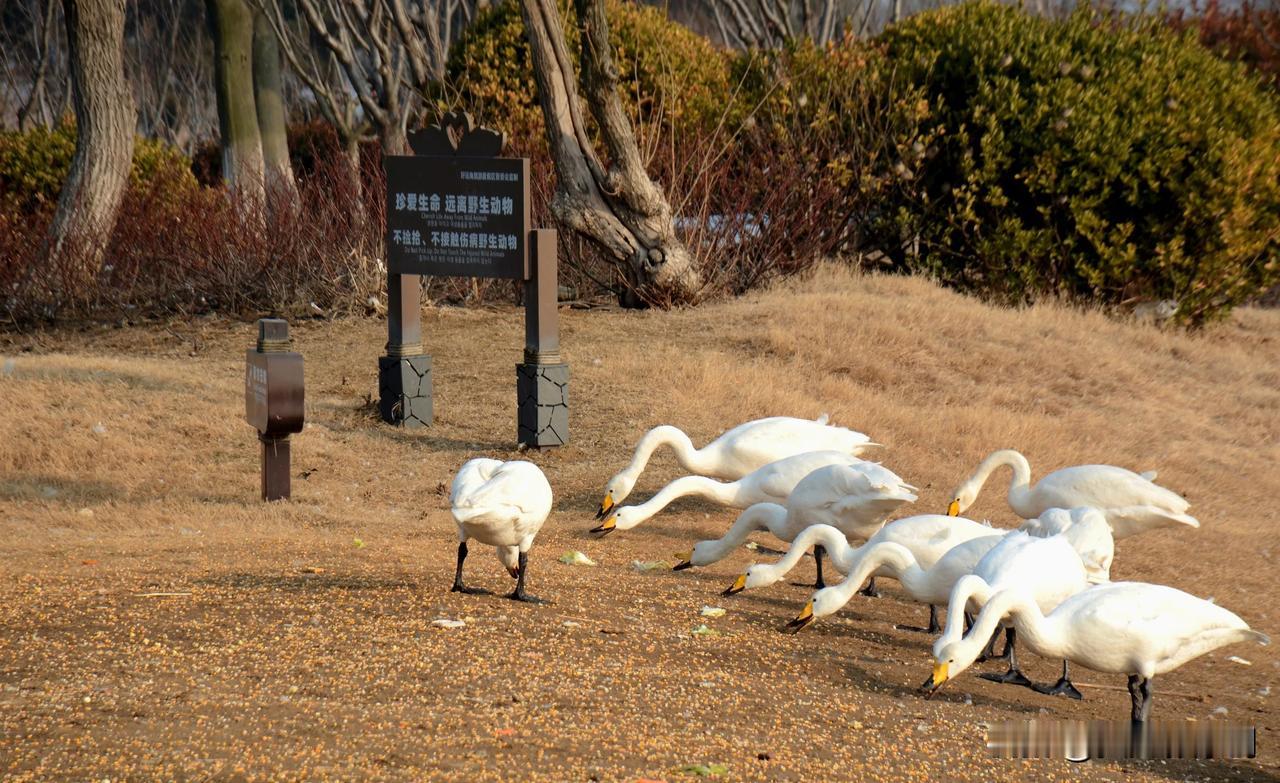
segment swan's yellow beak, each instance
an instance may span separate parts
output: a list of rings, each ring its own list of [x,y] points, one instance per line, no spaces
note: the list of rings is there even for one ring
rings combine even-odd
[[[747,574],[744,573],[738,576],[732,585],[723,592],[722,595],[728,596],[744,591],[747,578]]]
[[[609,533],[616,529],[616,515],[611,515],[602,522],[599,526],[593,528],[588,532],[597,533]]]
[[[960,512],[960,503],[958,499],[954,499],[949,505],[947,509],[947,516],[959,516]]]
[[[948,671],[949,665],[946,663],[935,663],[932,679],[932,688],[934,691],[948,680]]]
[[[600,507],[595,516],[597,520],[603,519],[615,505],[612,496],[612,492],[608,491],[601,503]]]
[[[677,553],[673,556],[679,562],[673,567],[673,571],[684,570],[693,566],[691,561],[692,555],[692,551],[687,551],[685,552]]]
[[[813,614],[813,603],[811,599],[805,606],[797,617],[790,621],[786,627],[791,633],[796,633],[814,622],[815,618]]]

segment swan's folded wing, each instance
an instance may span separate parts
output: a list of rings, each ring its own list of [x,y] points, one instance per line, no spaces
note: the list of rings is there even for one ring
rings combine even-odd
[[[503,461],[487,458],[475,458],[465,463],[459,470],[451,483],[450,498],[451,505],[455,505],[474,493],[488,481],[503,465]]]
[[[505,463],[484,482],[454,504],[456,508],[471,509],[492,509],[496,511],[505,507],[518,509],[527,513],[536,510],[546,492],[545,479],[532,473],[538,469],[531,465],[514,462]]]
[[[1120,539],[1150,530],[1182,526],[1196,528],[1200,526],[1199,520],[1189,515],[1151,506],[1130,506],[1105,508],[1105,516],[1112,529],[1115,538]]]

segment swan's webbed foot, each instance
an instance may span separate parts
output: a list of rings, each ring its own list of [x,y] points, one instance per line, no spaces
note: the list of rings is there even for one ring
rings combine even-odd
[[[468,553],[468,548],[465,540],[459,543],[457,553],[455,579],[449,591],[472,595],[490,595],[490,591],[480,588],[470,588],[465,586],[462,579],[463,565]]]
[[[869,579],[867,584],[864,588],[860,590],[858,594],[868,597],[877,598],[881,597],[881,594],[878,590],[875,583],[875,578],[874,576]]]
[[[1004,684],[1012,684],[1030,688],[1034,688],[1034,683],[1021,672],[1021,670],[1012,666],[1009,670],[1002,674],[982,673],[978,675],[981,678],[991,681]]]
[[[545,604],[549,602],[525,593],[525,579],[528,568],[528,557],[527,552],[521,551],[518,556],[517,583],[515,590],[507,596],[510,599],[526,603],[541,604]]]
[[[1033,690],[1048,695],[1061,695],[1078,700],[1082,700],[1083,696],[1074,686],[1070,681],[1069,672],[1069,661],[1064,659],[1063,664],[1063,671],[1059,680],[1052,686],[1036,684],[1032,686]]]
[[[1061,678],[1053,685],[1034,684],[1031,686],[1033,690],[1043,694],[1057,696],[1059,695],[1082,701],[1083,695],[1074,686],[1069,679]]]

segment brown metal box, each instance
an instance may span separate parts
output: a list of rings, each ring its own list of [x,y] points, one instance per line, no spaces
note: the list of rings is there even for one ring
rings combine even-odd
[[[293,352],[280,352],[262,353],[254,349],[248,349],[246,359],[245,394],[246,420],[263,435],[283,435],[301,432],[304,422],[304,395],[303,356]]]

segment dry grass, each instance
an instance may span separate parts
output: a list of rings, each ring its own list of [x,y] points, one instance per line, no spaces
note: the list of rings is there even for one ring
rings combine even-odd
[[[1280,660],[1272,648],[1236,648],[1206,657],[1156,681],[1156,717],[1207,717],[1217,705],[1259,728],[1259,760],[1226,764],[1014,764],[985,759],[979,722],[1031,715],[1121,718],[1124,694],[1087,688],[1085,703],[1069,703],[967,677],[929,702],[911,689],[929,673],[925,641],[891,624],[919,621],[922,610],[897,599],[859,600],[838,618],[792,638],[776,632],[808,593],[792,586],[722,600],[717,594],[750,559],[750,552],[695,572],[633,572],[631,560],[668,559],[695,538],[720,534],[733,513],[686,501],[639,528],[596,541],[586,534],[600,489],[647,426],[674,422],[700,442],[737,422],[769,414],[815,415],[823,411],[887,444],[883,462],[922,489],[918,511],[943,509],[949,491],[991,449],[1016,446],[1036,471],[1093,460],[1160,471],[1160,482],[1189,496],[1203,530],[1156,533],[1120,543],[1113,575],[1168,583],[1216,599],[1274,637],[1277,627],[1274,539],[1280,483],[1280,312],[1244,309],[1201,335],[1167,332],[1056,306],[1001,311],[913,279],[860,277],[828,268],[769,292],[688,312],[564,312],[564,342],[572,370],[572,445],[535,455],[557,490],[557,506],[534,551],[530,591],[556,603],[541,608],[448,593],[455,539],[442,490],[459,464],[473,455],[514,456],[514,374],[523,323],[517,310],[429,310],[423,324],[435,359],[438,423],[417,435],[376,425],[366,404],[386,328],[375,320],[295,324],[296,344],[307,358],[308,429],[294,441],[295,501],[266,507],[256,502],[256,444],[242,417],[243,354],[252,326],[212,320],[158,327],[0,337],[0,574],[0,770],[15,778],[394,778],[598,780],[687,779],[671,768],[696,762],[726,763],[734,780],[1072,778],[1088,780],[1280,779],[1275,688]],[[492,555],[476,550],[468,581],[505,591],[510,587]],[[728,607],[717,638],[689,637],[703,603]],[[971,511],[1012,525],[997,479]],[[677,472],[663,455],[636,488],[639,500]],[[565,567],[554,559],[568,548],[585,550],[600,567]],[[465,630],[439,631],[432,618],[469,617]],[[1032,662],[1032,677],[1051,678],[1052,662]],[[1082,681],[1121,686],[1119,678],[1089,673]]]

